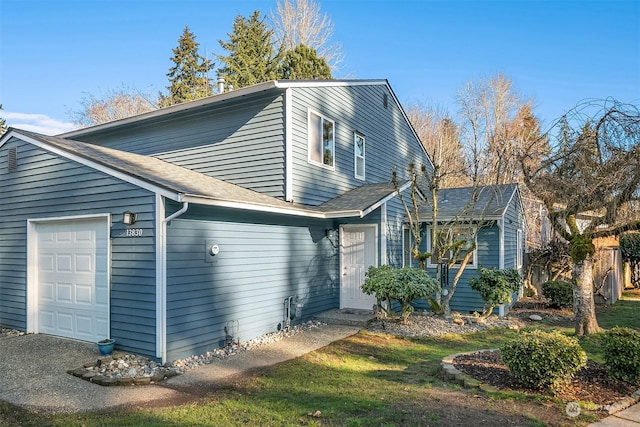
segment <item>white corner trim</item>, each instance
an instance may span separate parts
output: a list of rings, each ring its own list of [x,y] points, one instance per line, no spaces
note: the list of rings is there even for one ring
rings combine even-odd
[[[285,201],[292,202],[293,200],[293,182],[294,178],[293,167],[293,141],[292,130],[293,120],[292,116],[293,112],[293,108],[292,101],[293,103],[292,89],[288,87],[285,91],[285,169]]]

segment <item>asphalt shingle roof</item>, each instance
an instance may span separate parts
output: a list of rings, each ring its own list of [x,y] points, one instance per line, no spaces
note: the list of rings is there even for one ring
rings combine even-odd
[[[137,154],[64,138],[43,135],[28,131],[11,129],[14,134],[24,136],[116,171],[176,194],[188,197],[221,202],[227,202],[250,205],[256,208],[276,209],[285,213],[320,216],[324,214],[356,216],[395,192],[392,183],[376,184],[366,184],[341,195],[318,206],[310,206],[291,203],[215,178],[170,163],[154,157]]]
[[[516,183],[499,185],[483,186],[476,188],[476,202],[471,202],[474,194],[474,187],[465,187],[441,189],[438,194],[438,217],[443,220],[451,219],[457,216],[464,218],[471,218],[475,219],[497,217],[502,215],[506,210],[511,199],[518,188]],[[429,218],[432,216],[430,195],[427,193],[427,204],[420,209],[420,218]]]

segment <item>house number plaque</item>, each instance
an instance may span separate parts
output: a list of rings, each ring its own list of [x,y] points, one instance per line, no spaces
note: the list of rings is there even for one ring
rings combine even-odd
[[[142,237],[143,233],[143,229],[137,228],[127,228],[126,231],[126,236],[129,237]]]

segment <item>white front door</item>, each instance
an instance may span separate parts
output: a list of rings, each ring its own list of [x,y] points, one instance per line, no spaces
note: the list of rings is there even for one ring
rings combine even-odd
[[[43,333],[88,341],[96,341],[108,337],[109,333],[108,241],[108,224],[105,218],[40,222],[35,224],[34,254],[36,258],[35,273],[36,280],[31,284],[33,295],[35,332]]]
[[[375,296],[364,294],[361,289],[365,279],[365,274],[369,267],[378,265],[377,227],[373,225],[353,225],[349,226],[345,225],[341,229],[341,269],[342,273],[341,280],[341,289],[340,308],[366,309],[370,311],[376,302]]]

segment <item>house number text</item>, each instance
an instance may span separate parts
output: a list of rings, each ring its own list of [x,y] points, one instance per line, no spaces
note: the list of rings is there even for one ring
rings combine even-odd
[[[126,236],[129,237],[141,237],[143,234],[143,229],[135,228],[127,228],[126,231]]]

